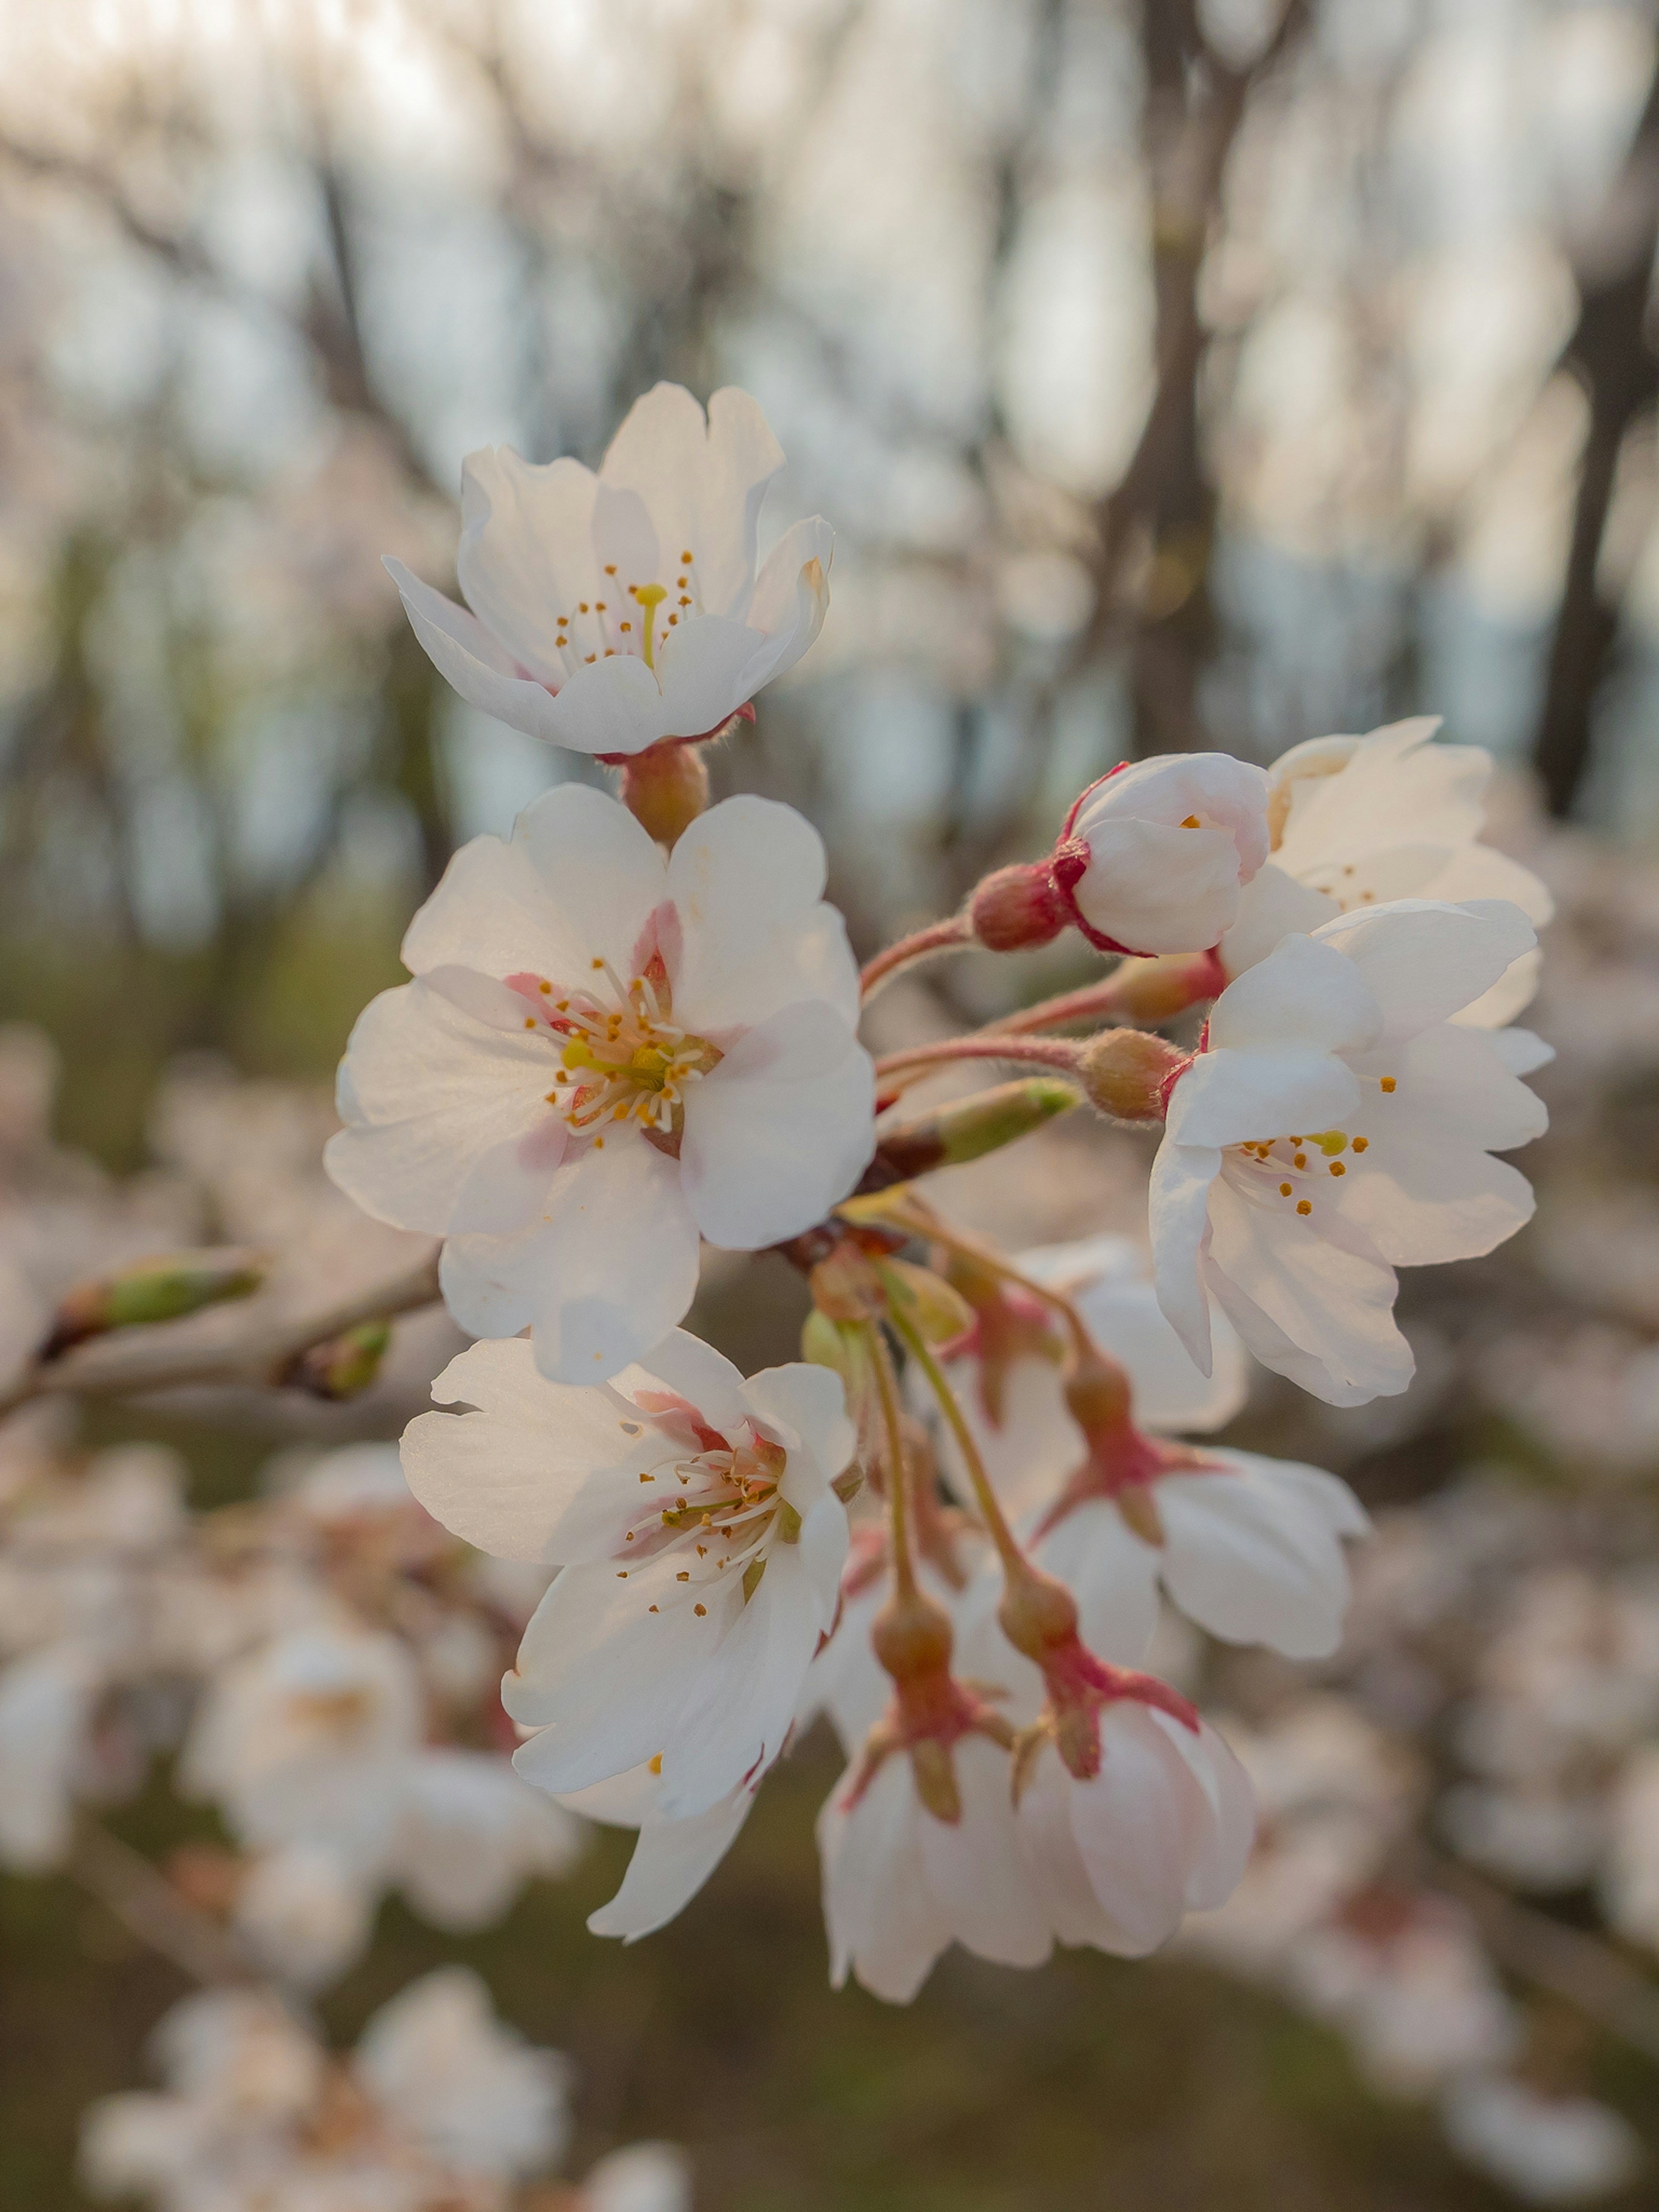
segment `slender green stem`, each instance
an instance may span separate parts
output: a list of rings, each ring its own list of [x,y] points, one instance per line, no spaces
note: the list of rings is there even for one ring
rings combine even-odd
[[[893,1323],[926,1377],[962,1455],[978,1507],[1006,1568],[1024,1571],[1026,1565],[1024,1554],[1003,1513],[978,1447],[948,1381],[921,1333],[908,1320],[896,1314]]]
[[[876,1377],[887,1444],[889,1514],[896,1594],[901,1598],[913,1598],[917,1589],[908,1510],[908,1487],[896,1380],[889,1351],[878,1322],[866,1323],[866,1339]]]

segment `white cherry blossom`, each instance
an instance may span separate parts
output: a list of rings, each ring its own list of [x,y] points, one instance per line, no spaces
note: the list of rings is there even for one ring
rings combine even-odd
[[[1241,892],[1268,858],[1267,780],[1261,769],[1221,753],[1156,757],[1115,769],[1083,793],[1066,818],[1053,864],[1054,878],[1078,927],[1102,950],[1149,954],[1205,951],[1214,945],[1237,920]]]
[[[735,1840],[750,1811],[763,1773],[750,1774],[711,1808],[677,1819],[663,1814],[662,1760],[655,1758],[623,1773],[562,1797],[559,1803],[568,1811],[602,1824],[635,1829],[639,1836],[623,1881],[615,1896],[588,1916],[589,1932],[631,1943],[654,1931],[676,1917],[705,1884]]]
[[[1212,1729],[1188,1709],[1187,1717],[1128,1693],[1112,1696],[1098,1710],[1099,1767],[1085,1779],[1073,1772],[1052,1742],[1039,1741],[1022,1775],[1016,1822],[1022,1856],[1058,1941],[1131,1957],[1147,1954],[1172,1936],[1186,1913],[1218,1907],[1243,1875],[1254,1837],[1255,1814],[1250,1785],[1237,1759]]]
[[[839,1376],[805,1363],[769,1370],[750,1379],[700,1340],[678,1331],[605,1387],[549,1382],[522,1341],[477,1344],[453,1362],[434,1385],[434,1398],[476,1408],[462,1415],[424,1414],[406,1431],[403,1453],[411,1489],[434,1517],[482,1550],[562,1565],[527,1629],[502,1699],[515,1722],[538,1731],[515,1754],[520,1773],[552,1794],[568,1794],[659,1758],[665,1817],[706,1813],[777,1755],[820,1635],[832,1622],[848,1535],[845,1508],[831,1486],[853,1456],[856,1441]]]
[[[1422,716],[1377,729],[1362,738],[1335,736],[1309,740],[1286,752],[1268,769],[1272,855],[1243,895],[1238,919],[1219,945],[1223,969],[1230,978],[1255,963],[1288,932],[1310,933],[1339,913],[1410,896],[1454,902],[1499,897],[1518,906],[1537,928],[1551,920],[1554,905],[1547,887],[1521,863],[1480,842],[1493,761],[1484,748],[1432,743],[1440,719]],[[1522,951],[1498,980],[1459,1011],[1454,1018],[1486,1028],[1501,1028],[1527,1004],[1535,990],[1540,956],[1535,947]]]
[[[1453,2083],[1442,2101],[1442,2118],[1448,2139],[1457,2153],[1528,2205],[1583,2204],[1613,2193],[1634,2179],[1644,2162],[1643,2141],[1620,2114],[1596,2100],[1583,2096],[1547,2097],[1522,2081],[1498,2074],[1475,2073]]]
[[[756,401],[733,387],[714,392],[707,412],[683,387],[662,382],[633,405],[595,474],[569,457],[537,466],[507,447],[477,451],[465,463],[458,576],[467,605],[460,606],[387,559],[416,635],[444,677],[474,706],[533,736],[592,755],[632,755],[662,738],[707,735],[799,659],[817,637],[827,607],[833,532],[818,517],[793,524],[757,568],[758,519],[763,495],[785,459]]]
[[[460,851],[405,937],[402,956],[416,979],[376,998],[357,1022],[340,1073],[339,1108],[346,1127],[328,1146],[329,1173],[372,1216],[445,1237],[441,1282],[452,1314],[474,1336],[513,1336],[534,1322],[537,1360],[562,1382],[599,1382],[646,1352],[683,1317],[696,1287],[700,1236],[727,1249],[755,1249],[804,1231],[851,1189],[874,1149],[872,1064],[855,1038],[859,980],[839,915],[820,900],[826,863],[817,833],[788,807],[748,797],[725,801],[696,820],[667,858],[619,803],[581,786],[551,791],[520,817],[510,842],[482,836]]]
[[[337,1980],[369,1948],[377,1900],[374,1883],[342,1853],[324,1842],[301,1839],[258,1856],[249,1867],[234,1899],[231,1923],[240,1943],[257,1965],[276,1981],[308,1992]]]
[[[1228,987],[1212,1008],[1201,1049],[1174,1083],[1150,1194],[1159,1303],[1201,1368],[1212,1363],[1208,1302],[1213,1297],[1258,1359],[1332,1404],[1352,1405],[1406,1389],[1413,1357],[1393,1318],[1397,1265],[1441,1262],[1487,1253],[1530,1217],[1533,1194],[1520,1172],[1491,1155],[1531,1141],[1547,1125],[1543,1106],[1510,1071],[1492,1039],[1451,1018],[1504,973],[1533,937],[1525,916],[1508,903],[1401,901],[1330,920],[1310,937],[1294,934]]]
[[[817,1835],[834,1987],[842,1987],[850,1973],[873,1994],[899,2004],[913,1999],[939,1956],[953,1940],[981,1957],[1010,1966],[1036,1966],[1047,1957],[1052,1944],[1048,1918],[1017,1846],[1007,1751],[982,1735],[969,1732],[951,1745],[951,1758],[961,1803],[959,1819],[947,1822],[927,1809],[918,1792],[911,1760],[902,1750],[889,1751],[871,1772],[855,1761],[819,1814]]]
[[[420,1916],[434,1926],[457,1933],[483,1929],[501,1919],[526,1879],[562,1875],[577,1861],[587,1838],[579,1820],[522,1781],[501,1755],[449,1747],[426,1747],[410,1763],[399,1796],[398,1825],[391,1846],[386,1872]]]

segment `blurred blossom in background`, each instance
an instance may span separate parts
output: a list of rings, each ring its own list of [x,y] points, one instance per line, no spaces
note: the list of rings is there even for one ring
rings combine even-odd
[[[440,1761],[483,1757],[472,1705],[538,1595],[475,1559],[434,1594],[422,1533],[373,1534],[374,1478],[306,1455],[397,1432],[460,1339],[437,1311],[402,1323],[374,1389],[270,1436],[238,1400],[27,1431],[0,1472],[9,1550],[0,1637],[3,2211],[69,2203],[82,2108],[82,2188],[169,2204],[165,2127],[208,2131],[226,2174],[356,2145],[326,2184],[481,2206],[554,2156],[587,2178],[515,2203],[676,2212],[688,2144],[709,2207],[1160,2203],[1410,2209],[1643,2198],[1659,2071],[1659,365],[1650,296],[1659,225],[1659,45],[1650,0],[14,0],[0,15],[0,1240],[34,1298],[154,1249],[216,1237],[274,1248],[284,1281],[385,1273],[404,1233],[364,1224],[317,1167],[333,1062],[453,848],[561,779],[604,773],[467,708],[410,635],[382,555],[452,591],[460,463],[481,445],[595,460],[633,398],[659,379],[755,393],[789,458],[762,515],[762,547],[814,512],[836,530],[832,605],[819,644],[714,757],[714,789],[787,799],[816,820],[860,951],[949,909],[988,868],[1046,850],[1075,793],[1121,758],[1212,746],[1267,763],[1302,739],[1429,712],[1500,760],[1490,836],[1540,872],[1560,907],[1534,1021],[1556,1049],[1536,1224],[1504,1254],[1414,1283],[1401,1309],[1419,1366],[1407,1396],[1336,1414],[1258,1376],[1236,1439],[1342,1472],[1376,1518],[1343,1650],[1312,1671],[1172,1637],[1164,1668],[1231,1713],[1264,1803],[1264,1841],[1239,1896],[1151,1969],[1075,1954],[1023,1981],[955,1955],[908,2014],[827,1991],[809,1825],[834,1757],[819,1729],[696,1910],[635,1951],[581,1934],[622,1860]],[[74,1804],[115,1804],[117,1832],[323,1991],[313,2025],[210,2011],[61,1877]],[[398,1829],[357,1847],[238,1764],[233,1701],[275,1696],[290,1664],[366,1704],[349,1755],[397,1766]],[[1134,1224],[1144,1149],[1068,1122],[997,1167],[947,1171],[961,1218],[1024,1243]],[[1076,939],[1010,960],[978,953],[896,986],[876,1015],[938,1035],[1091,973]],[[746,1366],[793,1355],[800,1306],[714,1261],[696,1324]],[[526,2152],[433,2141],[421,2065],[477,2065]],[[185,1499],[204,1522],[189,1589],[150,1588],[145,1553]],[[260,2137],[199,2045],[294,2083]],[[158,1751],[226,1824],[197,1825],[154,1780]],[[52,1489],[87,1450],[106,1454],[77,1520]]]

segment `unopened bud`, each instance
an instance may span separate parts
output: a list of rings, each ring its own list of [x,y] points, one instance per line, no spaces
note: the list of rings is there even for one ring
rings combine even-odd
[[[52,1358],[88,1339],[116,1328],[178,1319],[212,1304],[246,1297],[261,1287],[268,1264],[264,1255],[237,1249],[157,1255],[112,1277],[76,1286],[62,1300],[42,1357]]]
[[[707,808],[709,798],[709,775],[700,743],[664,739],[627,758],[623,764],[619,797],[654,841],[672,848],[689,825]]]
[[[899,1180],[909,1180],[938,1168],[975,1160],[1018,1139],[1079,1103],[1080,1094],[1073,1085],[1058,1078],[1036,1077],[1010,1082],[949,1103],[882,1133],[878,1157]]]
[[[1162,1121],[1165,1115],[1166,1086],[1191,1056],[1155,1033],[1133,1029],[1117,1029],[1099,1033],[1084,1044],[1079,1060],[1079,1074],[1091,1103],[1112,1119],[1125,1121]]]
[[[972,1308],[948,1282],[928,1268],[899,1260],[886,1260],[875,1263],[896,1319],[908,1324],[927,1343],[935,1345],[951,1343],[973,1328],[975,1316]]]
[[[975,891],[968,912],[974,937],[990,951],[1005,952],[1039,946],[1058,936],[1072,918],[1068,908],[1054,888],[1048,860],[1006,866],[984,878]]]
[[[374,1383],[392,1339],[392,1324],[383,1317],[365,1322],[336,1337],[307,1348],[288,1364],[281,1378],[283,1382],[327,1401],[341,1401],[362,1393]]]

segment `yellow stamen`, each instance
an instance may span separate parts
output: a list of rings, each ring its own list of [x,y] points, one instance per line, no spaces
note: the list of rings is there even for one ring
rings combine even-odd
[[[667,597],[666,586],[654,583],[636,588],[635,595],[640,605],[645,610],[646,617],[643,647],[643,657],[647,665],[654,667],[653,625],[655,608]]]

